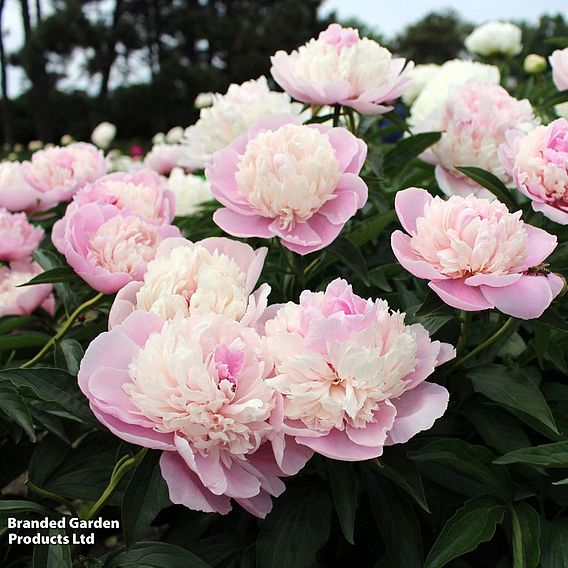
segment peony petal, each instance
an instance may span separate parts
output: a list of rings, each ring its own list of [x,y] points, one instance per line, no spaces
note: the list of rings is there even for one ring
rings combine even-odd
[[[467,311],[477,311],[494,308],[493,304],[485,296],[478,287],[467,286],[462,279],[451,279],[449,280],[430,282],[429,286],[449,306]]]
[[[443,415],[447,407],[449,399],[449,392],[443,387],[435,383],[423,382],[406,392],[398,398],[390,401],[395,407],[397,412],[393,427],[388,434],[387,445],[402,443],[406,442],[420,431],[430,429],[436,420]]]
[[[409,188],[404,190],[397,192],[395,198],[395,209],[401,224],[408,233],[413,233],[416,229],[416,218],[424,216],[424,208],[433,198],[426,190],[418,188]]]
[[[214,212],[213,219],[216,224],[228,234],[239,237],[249,237],[253,236],[265,238],[270,238],[274,236],[272,232],[268,229],[273,220],[272,219],[253,215],[243,215],[231,209],[225,208],[221,208]]]
[[[431,280],[444,280],[448,278],[426,261],[417,256],[410,247],[411,237],[405,234],[402,231],[398,230],[392,233],[391,238],[391,247],[398,261],[405,269],[416,277]]]
[[[467,286],[477,286],[484,285],[494,287],[499,287],[508,286],[521,278],[522,274],[495,275],[479,273],[473,276],[467,277],[464,281]]]
[[[558,239],[555,235],[550,234],[542,229],[535,227],[531,225],[525,224],[525,229],[527,233],[527,241],[526,245],[528,253],[528,256],[525,262],[525,268],[533,267],[543,263],[554,250],[556,248]]]

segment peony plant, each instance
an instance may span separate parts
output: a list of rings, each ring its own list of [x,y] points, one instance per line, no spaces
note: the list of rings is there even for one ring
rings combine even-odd
[[[526,76],[510,80],[511,69],[522,69],[520,27],[491,21],[469,35],[464,48],[497,64],[460,59],[415,67],[355,29],[334,23],[300,47],[271,55],[271,75],[228,86],[226,93],[201,93],[194,102],[200,114],[194,125],[172,125],[126,156],[110,148],[117,130],[105,121],[92,132],[92,144],[67,139],[62,147],[30,142],[28,159],[0,162],[0,446],[3,455],[0,545],[5,566],[155,567],[256,566],[263,568],[346,566],[509,566],[531,568],[566,565],[566,399],[568,307],[564,294],[568,251],[568,121],[555,115],[565,89],[566,49],[553,52],[548,74],[541,59],[526,60]],[[37,539],[22,531],[38,523]]]

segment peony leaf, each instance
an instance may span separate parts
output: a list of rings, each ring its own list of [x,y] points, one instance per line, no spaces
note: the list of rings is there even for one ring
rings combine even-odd
[[[423,153],[428,148],[438,142],[441,136],[441,132],[424,132],[405,138],[394,147],[385,155],[384,162],[384,170],[387,175],[394,175],[409,161]]]
[[[425,568],[441,568],[452,560],[477,548],[480,543],[491,540],[495,532],[497,525],[503,521],[505,510],[504,505],[494,498],[489,496],[478,496],[471,499],[448,520],[431,549],[425,564]]]
[[[329,459],[327,463],[335,508],[338,516],[343,535],[348,542],[354,544],[353,538],[356,512],[359,504],[359,485],[358,478],[352,463],[348,462],[343,462]]]
[[[42,272],[27,282],[18,286],[19,287],[25,287],[35,285],[50,283],[55,283],[68,282],[77,279],[75,271],[70,266],[61,266]]]
[[[137,543],[129,549],[122,547],[112,552],[106,557],[102,566],[105,568],[131,568],[135,566],[139,568],[207,568],[210,566],[194,554],[178,546],[162,542],[149,542]]]
[[[535,418],[556,433],[558,432],[553,415],[544,397],[537,386],[528,377],[521,373],[513,373],[503,365],[485,365],[469,369],[466,374],[471,379],[475,391],[482,394],[494,401],[516,410],[523,412]]]
[[[521,502],[514,505],[511,511],[513,532],[512,536],[514,568],[535,568],[539,567],[540,553],[539,541],[540,535],[540,519],[536,510],[525,502]]]
[[[334,255],[348,267],[362,280],[365,285],[369,285],[367,264],[365,259],[357,246],[347,238],[340,237],[334,241],[326,250]]]
[[[128,485],[122,501],[122,526],[127,546],[131,547],[138,540],[142,533],[152,522],[161,509],[169,505],[168,490],[159,466],[160,452],[148,452],[142,461],[137,467]]]
[[[33,568],[71,568],[72,564],[70,548],[69,545],[61,544],[51,544],[49,545],[35,545],[33,553]],[[64,529],[50,529],[48,533],[50,537],[55,537],[58,535],[65,535]]]
[[[563,568],[568,565],[568,519],[564,518],[552,521],[548,521],[544,519],[541,520],[541,534],[540,538],[541,560],[541,568]]]
[[[15,388],[6,383],[0,383],[0,410],[10,418],[17,424],[22,427],[32,442],[36,442],[36,438],[33,420],[25,400],[20,396]]]
[[[553,443],[519,449],[508,453],[494,460],[494,463],[501,464],[521,463],[526,464],[547,467],[568,467],[568,441],[562,441]]]

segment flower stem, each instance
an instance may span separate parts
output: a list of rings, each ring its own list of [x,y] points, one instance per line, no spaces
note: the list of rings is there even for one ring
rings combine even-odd
[[[105,295],[99,292],[96,296],[86,301],[75,309],[73,313],[71,314],[53,337],[49,339],[40,351],[31,359],[19,367],[22,368],[27,368],[33,365],[43,358],[45,354],[50,348],[56,344],[59,339],[64,335],[71,326],[76,318],[84,311],[100,300]]]
[[[470,312],[462,311],[460,319],[460,334],[456,348],[458,355],[462,353],[466,343],[468,331],[472,320],[472,313]]]
[[[134,456],[124,456],[118,461],[113,470],[110,481],[101,496],[84,517],[85,520],[90,520],[102,509],[126,473],[138,466],[144,457],[148,448],[144,448]]]
[[[456,361],[456,363],[449,368],[448,373],[461,366],[470,360],[483,351],[495,342],[511,325],[514,321],[514,318],[510,317],[494,334],[462,358]]]
[[[337,104],[335,106],[334,104],[333,122],[333,126],[336,127],[339,125],[339,121],[341,112],[341,105]]]

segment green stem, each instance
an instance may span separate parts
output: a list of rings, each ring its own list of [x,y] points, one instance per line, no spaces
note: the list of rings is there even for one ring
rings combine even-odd
[[[126,473],[135,468],[142,460],[147,452],[147,448],[144,448],[134,456],[124,456],[118,461],[113,470],[110,481],[101,496],[86,515],[83,519],[88,520],[93,518],[104,506]]]
[[[333,122],[333,126],[336,127],[339,125],[339,121],[341,112],[341,105],[337,104],[334,107]]]
[[[462,311],[460,319],[460,334],[456,348],[459,357],[462,353],[466,343],[468,331],[472,320],[472,312],[468,312]]]
[[[514,567],[521,567],[525,565],[524,558],[522,540],[522,533],[519,519],[517,514],[514,508],[511,509],[512,521],[513,533],[512,537],[513,551]]]
[[[466,363],[495,342],[511,325],[514,321],[514,318],[510,317],[507,320],[500,329],[495,332],[494,334],[465,356],[457,361],[454,365],[450,367],[449,372]]]
[[[79,516],[74,506],[66,499],[54,493],[39,487],[34,484],[28,479],[26,482],[26,486],[34,493],[40,496],[54,501],[59,503],[63,505],[68,509],[72,516],[77,517]]]
[[[31,359],[22,365],[21,368],[27,368],[33,365],[37,362],[42,359],[46,352],[57,343],[57,342],[67,331],[71,326],[77,317],[84,311],[100,300],[105,295],[101,292],[94,297],[86,301],[75,309],[75,311],[71,314],[53,337],[49,339],[42,349]]]

